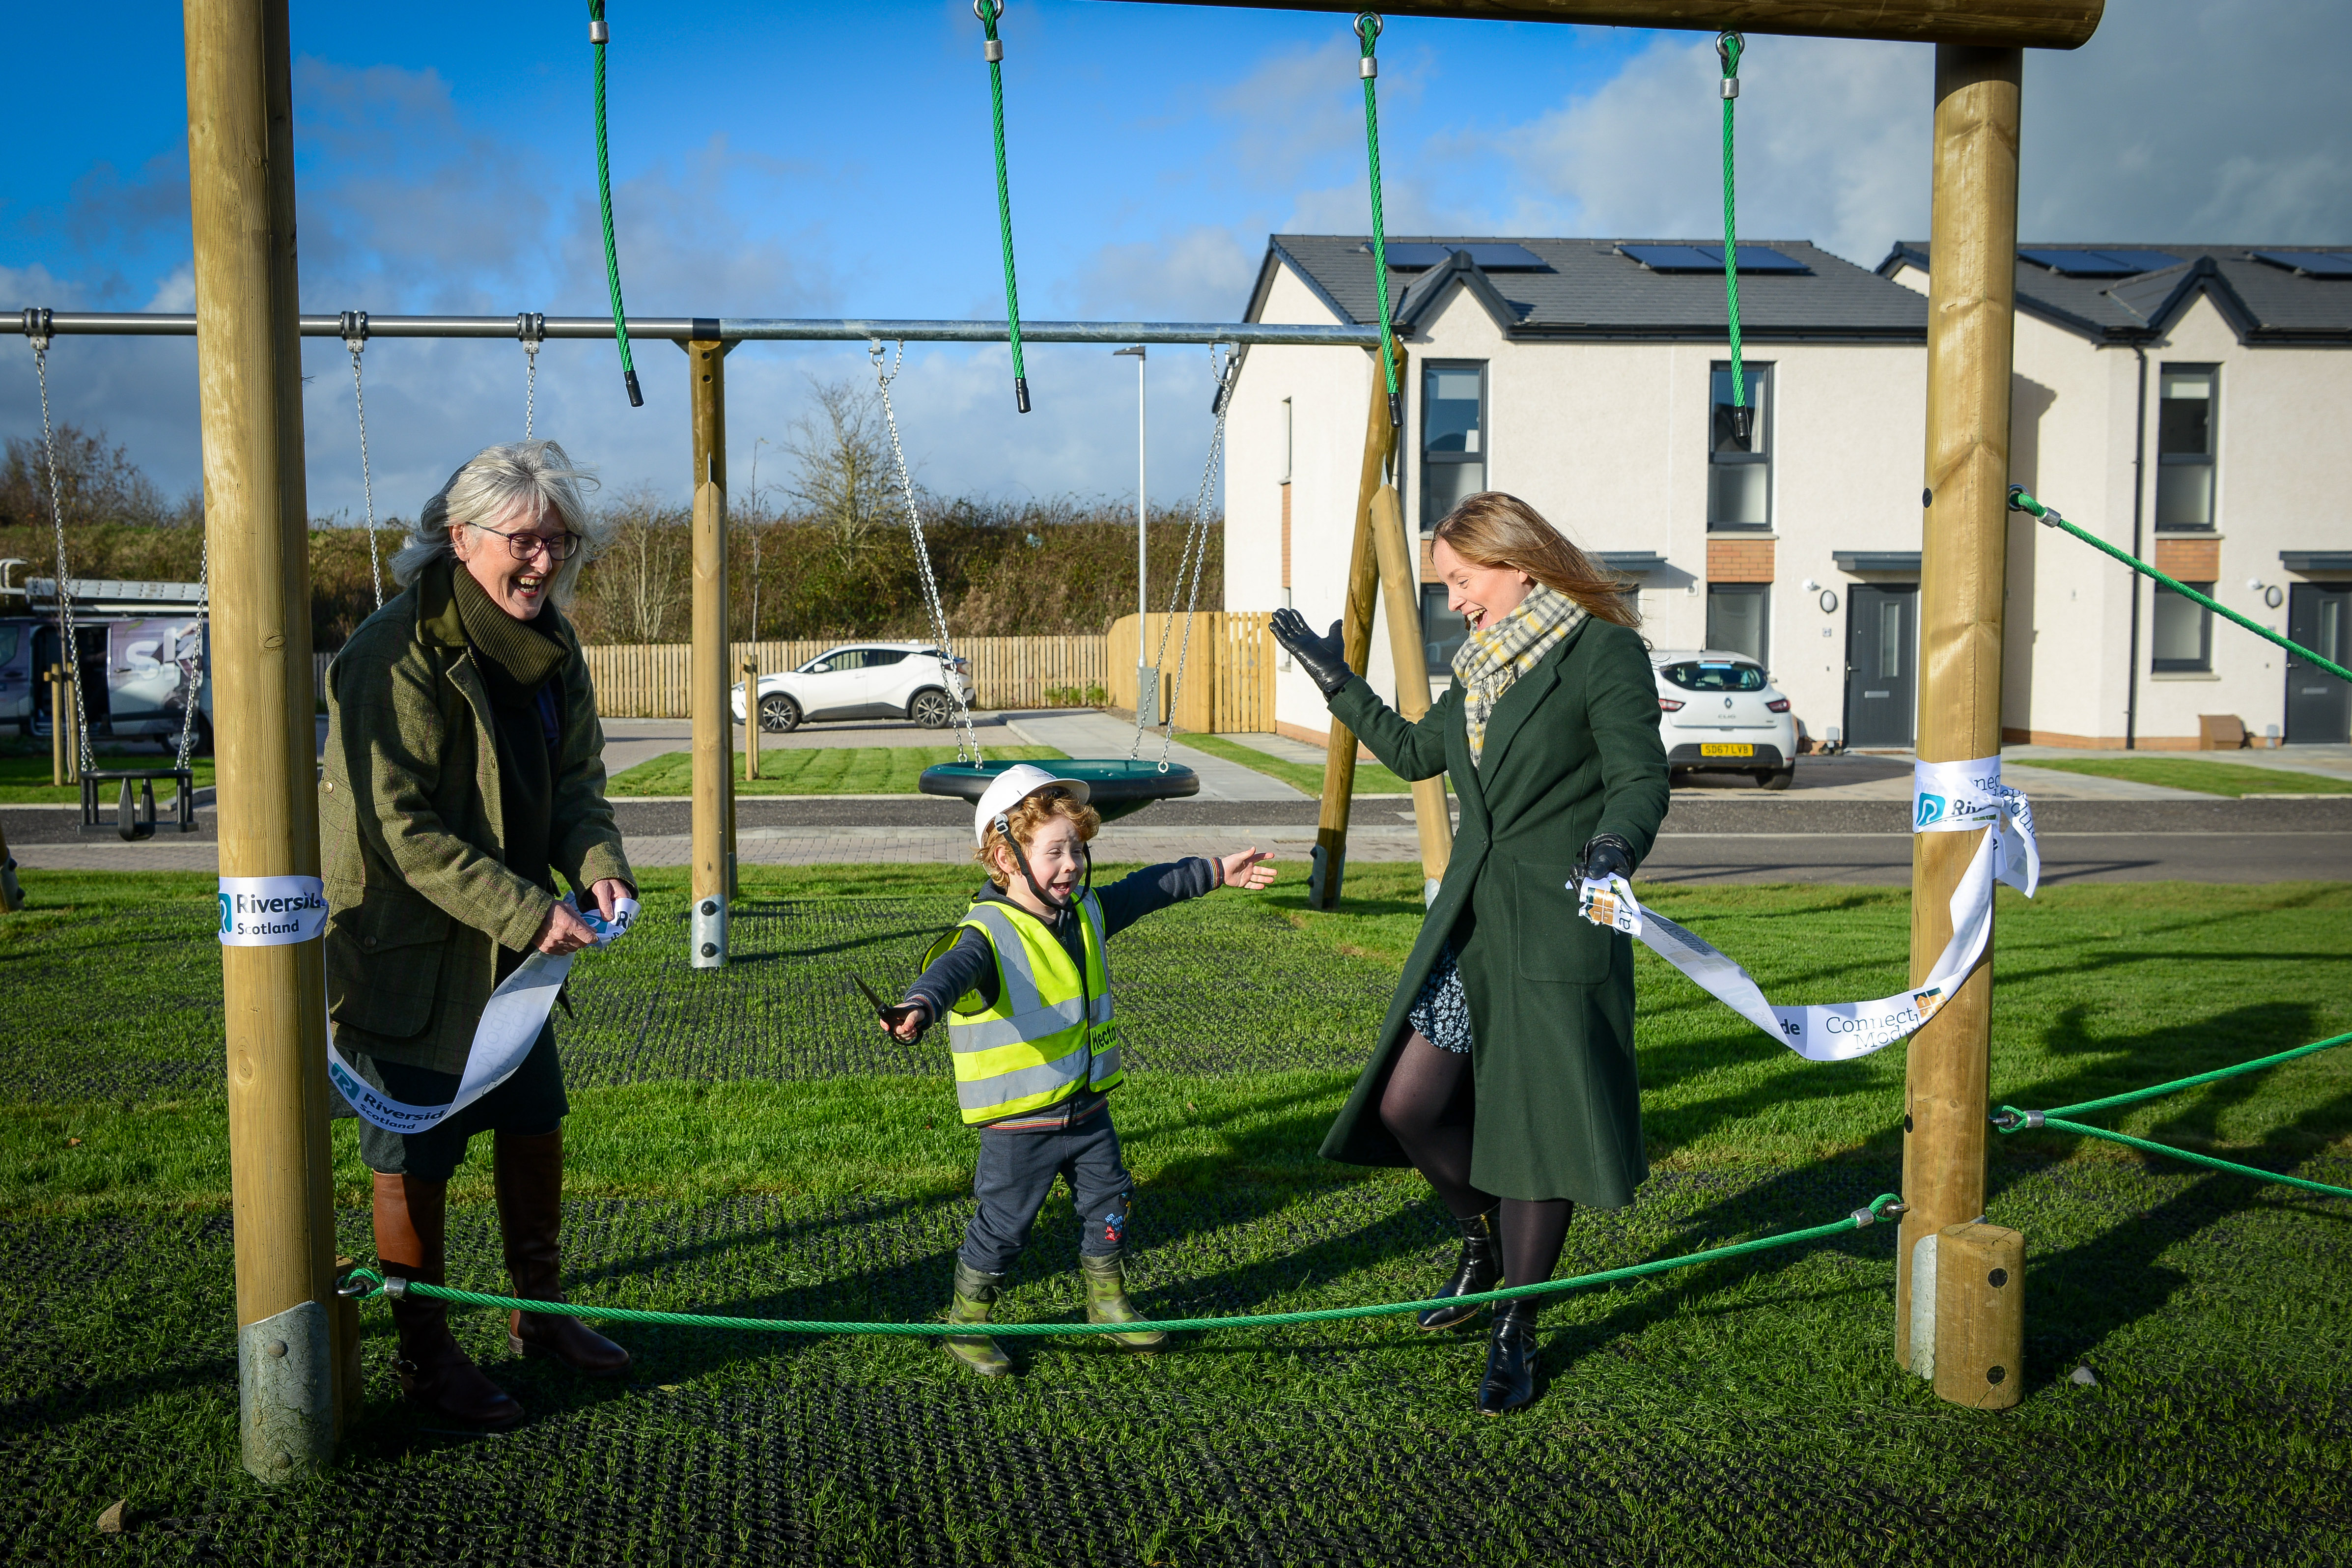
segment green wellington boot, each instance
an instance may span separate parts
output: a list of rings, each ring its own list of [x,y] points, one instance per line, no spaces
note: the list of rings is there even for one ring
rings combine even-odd
[[[1004,1275],[1001,1273],[986,1273],[969,1268],[959,1257],[954,1270],[953,1296],[946,1320],[951,1323],[987,1323]],[[1010,1358],[992,1337],[986,1335],[959,1335],[943,1337],[941,1343],[948,1352],[982,1377],[1009,1376],[1013,1369]]]
[[[1090,1323],[1129,1322],[1143,1321],[1127,1299],[1123,1272],[1123,1253],[1100,1255],[1081,1254],[1080,1261],[1086,1288],[1087,1320]],[[1128,1349],[1149,1350],[1165,1345],[1168,1336],[1163,1331],[1152,1330],[1129,1333],[1116,1333],[1100,1336]]]

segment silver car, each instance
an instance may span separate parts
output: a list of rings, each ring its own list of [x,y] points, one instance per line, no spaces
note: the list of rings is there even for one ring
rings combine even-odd
[[[1656,650],[1651,654],[1671,775],[1679,780],[1698,772],[1742,773],[1754,777],[1764,789],[1786,790],[1794,780],[1798,729],[1790,700],[1770,685],[1769,672],[1752,658],[1735,652],[1699,650]]]
[[[840,645],[793,670],[760,677],[758,708],[761,731],[772,733],[791,731],[807,721],[900,717],[927,728],[943,729],[952,721],[950,680],[969,705],[973,695],[967,658],[947,659],[934,644],[871,642]],[[744,686],[739,681],[731,689],[730,705],[736,723],[746,721]]]

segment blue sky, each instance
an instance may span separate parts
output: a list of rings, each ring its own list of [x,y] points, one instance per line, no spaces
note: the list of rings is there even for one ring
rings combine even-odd
[[[615,4],[610,86],[616,209],[626,299],[635,314],[1001,316],[981,31],[967,5]],[[1202,320],[1238,315],[1269,231],[1360,231],[1367,221],[1360,95],[1344,16],[1081,0],[1012,1],[1001,27],[1024,315]],[[585,7],[480,3],[377,11],[297,3],[293,17],[303,308],[593,314],[605,308],[593,184]],[[2352,242],[2352,142],[2336,113],[2352,6],[2120,0],[2084,50],[2030,57],[2021,229],[2042,239]],[[1702,36],[1395,17],[1381,40],[1385,199],[1391,232],[1705,236],[1719,223],[1715,63]],[[0,308],[187,309],[190,301],[180,8],[146,1],[45,15],[43,54],[108,61],[102,93],[73,70],[20,70],[0,107],[0,137],[19,153],[0,169]],[[1812,239],[1866,264],[1925,226],[1930,52],[1924,47],[1755,38],[1740,98],[1742,233]],[[1034,346],[1028,356],[1037,413],[1013,416],[1003,349],[911,348],[899,399],[922,479],[942,492],[1133,495],[1133,367],[1099,349]],[[405,515],[483,442],[520,436],[523,355],[510,344],[378,342],[365,356],[378,513]],[[647,407],[625,406],[610,344],[551,344],[543,356],[538,423],[617,488],[686,491],[685,360],[659,342],[638,346]],[[61,340],[50,361],[58,416],[108,431],[174,491],[198,477],[192,348],[184,342]],[[865,374],[862,352],[755,344],[730,360],[730,468],[739,496],[804,407],[809,378]],[[336,342],[305,345],[310,510],[357,515],[360,486],[348,361]],[[1207,437],[1205,349],[1153,353],[1152,493],[1190,495]],[[0,431],[37,429],[29,352],[0,340]]]

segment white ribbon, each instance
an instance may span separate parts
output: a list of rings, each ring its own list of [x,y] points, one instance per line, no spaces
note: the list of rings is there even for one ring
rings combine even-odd
[[[1963,763],[1915,764],[1914,820],[1916,832],[1985,829],[1984,837],[1948,903],[1953,935],[1925,983],[1892,996],[1870,1001],[1792,1007],[1774,1006],[1748,971],[1688,930],[1639,905],[1623,878],[1574,884],[1584,917],[1642,942],[1699,985],[1808,1061],[1837,1061],[1869,1054],[1917,1030],[1948,1000],[1981,956],[1990,937],[1994,882],[2008,882],[2032,898],[2038,885],[2039,860],[2029,804],[2021,793],[2000,784],[1999,758]]]
[[[383,1131],[409,1134],[425,1131],[499,1086],[517,1070],[536,1042],[574,959],[572,953],[558,956],[534,952],[491,994],[480,1019],[456,1095],[446,1105],[417,1106],[394,1100],[373,1088],[352,1069],[333,1043],[333,1021],[329,1024],[329,1077],[360,1117]],[[593,906],[581,909],[575,897],[565,900],[595,933],[595,946],[605,946],[628,931],[641,906],[637,900],[617,898],[614,919],[608,922]]]

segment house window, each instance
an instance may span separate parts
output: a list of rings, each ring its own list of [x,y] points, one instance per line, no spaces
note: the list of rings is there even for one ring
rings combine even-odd
[[[2211,670],[2211,614],[2205,606],[2158,584],[2154,594],[2150,666],[2154,673],[2203,673]],[[2185,584],[2210,596],[2214,584],[2208,582]]]
[[[1431,362],[1423,364],[1421,531],[1431,532],[1463,499],[1486,489],[1486,365],[1482,362]]]
[[[1424,584],[1422,588],[1422,623],[1424,639],[1424,657],[1430,674],[1443,678],[1451,668],[1454,655],[1467,638],[1468,631],[1465,617],[1448,607],[1449,591],[1444,584]]]
[[[2218,367],[2213,365],[2168,365],[2161,368],[2158,430],[2156,527],[2167,530],[2209,530],[2214,526],[2214,510]]]
[[[1709,467],[1708,522],[1711,531],[1764,530],[1770,526],[1771,365],[1749,363],[1744,368],[1746,400],[1749,416],[1746,439],[1741,438],[1736,419],[1729,363],[1718,362],[1712,368],[1708,440]]]
[[[1768,663],[1769,584],[1717,584],[1708,585],[1706,643],[1707,650],[1741,653],[1761,665]]]

